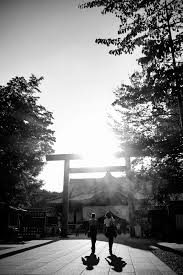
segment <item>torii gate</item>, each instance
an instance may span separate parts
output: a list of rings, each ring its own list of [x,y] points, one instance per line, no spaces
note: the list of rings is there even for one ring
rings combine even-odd
[[[63,236],[67,236],[68,232],[68,224],[69,204],[69,196],[68,192],[69,178],[69,174],[72,173],[84,173],[99,172],[103,172],[107,171],[112,172],[117,172],[126,171],[127,176],[128,175],[130,171],[131,167],[130,160],[130,156],[124,153],[120,152],[121,153],[115,153],[114,156],[118,158],[125,158],[125,166],[114,166],[94,167],[86,167],[74,168],[70,168],[70,160],[76,160],[83,159],[81,155],[77,154],[55,154],[47,155],[46,158],[47,161],[60,161],[60,160],[64,161],[64,174],[63,195],[63,210],[62,229],[62,234]]]

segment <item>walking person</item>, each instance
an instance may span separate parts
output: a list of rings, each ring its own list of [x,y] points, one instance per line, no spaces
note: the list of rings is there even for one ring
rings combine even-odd
[[[109,246],[109,252],[111,256],[112,254],[112,248],[114,240],[114,237],[118,236],[117,235],[117,230],[115,225],[115,221],[114,217],[113,217],[111,212],[110,211],[106,213],[104,221],[105,236],[108,238]]]
[[[89,221],[89,231],[88,233],[90,234],[88,234],[91,239],[91,245],[92,243],[91,249],[91,253],[94,254],[95,254],[95,247],[97,235],[97,228],[98,226],[96,218],[96,214],[94,213],[91,214],[91,219]]]

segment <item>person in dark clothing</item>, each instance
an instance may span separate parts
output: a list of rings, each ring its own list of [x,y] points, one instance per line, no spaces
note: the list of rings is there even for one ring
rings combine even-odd
[[[97,227],[98,227],[96,218],[96,214],[94,213],[91,214],[91,219],[89,221],[89,235],[91,239],[91,243],[92,245],[91,250],[92,254],[95,254],[95,247],[97,235]]]
[[[111,256],[112,254],[112,249],[114,238],[115,237],[117,236],[117,230],[115,224],[115,220],[112,215],[110,211],[106,213],[106,217],[104,221],[105,236],[108,238],[109,246],[109,252]]]

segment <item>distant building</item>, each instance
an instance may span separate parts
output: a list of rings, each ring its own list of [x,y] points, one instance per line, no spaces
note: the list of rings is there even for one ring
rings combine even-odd
[[[129,222],[129,213],[128,194],[129,184],[125,178],[119,178],[113,177],[108,171],[103,178],[94,178],[70,179],[69,188],[69,223],[72,224],[81,223],[88,220],[92,212],[96,213],[97,218],[102,218],[109,209],[115,216],[128,222]],[[49,205],[56,208],[58,211],[62,212],[62,206],[63,202],[61,193],[61,196],[48,202]],[[141,193],[134,194],[135,205],[135,209],[139,210],[143,197]]]

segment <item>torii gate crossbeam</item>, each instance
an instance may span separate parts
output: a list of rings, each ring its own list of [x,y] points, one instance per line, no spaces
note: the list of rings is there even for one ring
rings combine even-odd
[[[69,203],[69,196],[68,192],[69,180],[69,173],[82,173],[101,172],[108,171],[113,172],[117,172],[126,171],[127,174],[130,169],[130,157],[120,152],[113,155],[118,158],[124,157],[126,162],[126,166],[115,166],[95,167],[88,167],[74,168],[70,168],[70,160],[80,160],[84,158],[81,155],[77,154],[55,154],[47,155],[46,157],[46,161],[60,161],[60,160],[64,161],[64,174],[63,195],[63,207],[62,228],[62,235],[67,237],[68,233],[68,223]]]

